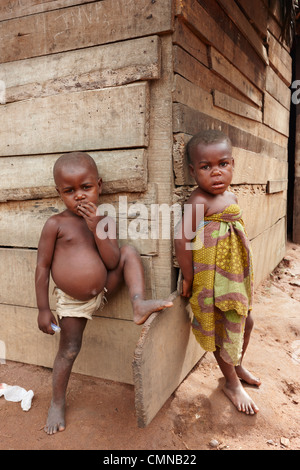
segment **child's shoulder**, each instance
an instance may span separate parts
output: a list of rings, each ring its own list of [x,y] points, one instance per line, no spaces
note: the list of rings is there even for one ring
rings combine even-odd
[[[193,191],[186,202],[188,204],[203,204],[207,203],[207,198],[205,194],[203,193],[199,187],[193,190]]]
[[[62,220],[66,218],[66,216],[65,211],[63,212],[50,216],[45,223],[44,227],[47,229],[57,229],[59,226]]]

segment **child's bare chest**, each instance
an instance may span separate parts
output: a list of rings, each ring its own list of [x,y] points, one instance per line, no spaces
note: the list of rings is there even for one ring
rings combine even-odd
[[[64,248],[85,249],[89,248],[95,250],[96,250],[96,246],[94,237],[93,233],[89,230],[83,219],[74,223],[62,223],[59,228],[56,246],[59,248]]]

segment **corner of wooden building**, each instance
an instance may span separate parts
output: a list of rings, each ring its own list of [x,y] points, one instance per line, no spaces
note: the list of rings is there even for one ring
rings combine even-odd
[[[5,345],[7,360],[52,367],[59,336],[49,337],[38,331],[34,276],[38,240],[45,221],[64,207],[57,197],[52,177],[53,164],[60,154],[75,150],[88,151],[95,160],[103,180],[102,202],[112,204],[116,209],[117,220],[134,222],[136,203],[142,204],[150,215],[152,205],[184,203],[194,186],[185,161],[184,146],[192,135],[202,129],[212,128],[224,130],[232,140],[235,168],[232,190],[237,194],[253,249],[256,284],[266,278],[284,256],[287,232],[288,141],[291,100],[292,61],[289,47],[281,38],[281,21],[278,1],[268,10],[267,0],[212,0],[208,2],[200,0],[138,0],[75,0],[14,2],[2,0],[0,8],[0,245],[0,342]],[[83,347],[74,368],[76,372],[131,384],[135,387],[137,418],[140,426],[146,426],[204,353],[191,335],[190,323],[184,299],[174,293],[174,306],[150,317],[143,327],[133,324],[130,303],[126,289],[122,288],[110,304],[87,325]],[[177,269],[172,240],[172,228],[169,237],[152,238],[149,217],[143,225],[145,232],[138,237],[121,240],[135,246],[141,254],[146,275],[146,293],[149,298],[167,298],[176,288]],[[51,295],[51,306],[55,311],[55,302]]]

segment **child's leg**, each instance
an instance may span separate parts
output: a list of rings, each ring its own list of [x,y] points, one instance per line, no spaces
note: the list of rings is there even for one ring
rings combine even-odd
[[[261,386],[261,381],[250,372],[246,369],[241,364],[235,368],[237,374],[239,378],[243,380],[247,383],[251,385]],[[251,334],[254,324],[254,323],[253,319],[249,311],[245,326],[244,339],[242,355],[242,360],[243,358],[249,343]]]
[[[109,272],[108,274],[106,287],[109,295],[119,287],[124,280],[129,290],[129,295],[132,303],[133,311],[133,319],[136,324],[143,324],[152,313],[172,306],[173,302],[162,300],[145,300],[145,288],[144,271],[141,259],[139,253],[132,247],[127,245],[121,248],[121,254],[119,266],[114,270]]]
[[[252,415],[258,412],[259,410],[257,406],[246,392],[242,386],[239,378],[236,372],[235,367],[227,363],[221,358],[220,354],[220,350],[218,347],[214,354],[220,368],[226,380],[223,390],[227,397],[231,400],[238,410]]]
[[[65,429],[65,399],[66,391],[73,364],[80,350],[82,341],[83,332],[85,328],[87,320],[84,318],[77,318],[65,317],[60,320],[61,329],[59,349],[54,362],[53,371],[53,392],[51,404],[49,410],[47,422],[44,429],[49,435]]]

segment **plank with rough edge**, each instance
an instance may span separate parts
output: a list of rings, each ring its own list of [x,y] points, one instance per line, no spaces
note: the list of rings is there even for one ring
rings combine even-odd
[[[153,2],[148,0],[105,0],[74,6],[68,8],[46,12],[0,22],[0,56],[2,62],[6,62],[50,54],[129,39],[137,37],[169,32],[173,30],[172,0],[161,0]]]
[[[196,341],[190,327],[191,320],[186,310],[187,302],[175,292],[170,297],[173,301],[173,307],[166,309],[160,313],[153,314],[145,323],[136,347],[132,364],[135,389],[135,403],[138,427],[146,427],[182,381],[204,354],[204,352]]]
[[[33,154],[62,153],[71,151],[75,149],[86,150],[112,149],[136,147],[144,147],[148,145],[149,105],[149,91],[147,82],[142,82],[118,87],[56,95],[13,103],[0,107],[0,155],[5,156],[28,155]],[[126,102],[126,106],[119,105]]]

